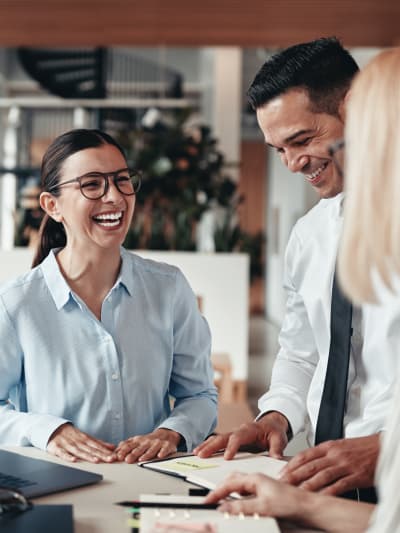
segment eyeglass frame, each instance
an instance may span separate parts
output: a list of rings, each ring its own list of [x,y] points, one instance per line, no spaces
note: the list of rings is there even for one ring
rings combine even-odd
[[[106,195],[109,189],[109,181],[112,177],[114,185],[121,194],[125,196],[132,196],[136,194],[140,189],[141,185],[141,179],[142,173],[138,170],[134,170],[126,167],[116,171],[107,173],[102,172],[98,171],[93,171],[72,179],[57,184],[47,189],[47,192],[52,192],[67,184],[74,183],[79,183],[80,193],[87,199],[92,200],[96,200],[100,199]],[[90,177],[101,176],[104,180],[104,188],[103,192],[99,197],[93,198],[89,197],[85,195],[82,188],[81,181],[84,178]],[[117,182],[115,181],[118,175],[124,171],[128,171],[130,178],[135,173],[138,177],[137,186],[132,193],[128,193],[121,191]]]
[[[344,150],[345,146],[345,140],[343,139],[338,139],[338,140],[331,144],[328,148],[328,153],[330,157],[331,157],[336,168],[340,176],[343,177],[344,175],[343,166],[338,160],[336,156],[337,152],[341,151],[339,150]]]
[[[0,519],[4,516],[8,516],[11,514],[24,512],[32,508],[33,504],[20,492],[14,489],[9,488],[0,486],[0,491],[6,492],[10,494],[10,498],[17,500],[15,503],[0,503]]]

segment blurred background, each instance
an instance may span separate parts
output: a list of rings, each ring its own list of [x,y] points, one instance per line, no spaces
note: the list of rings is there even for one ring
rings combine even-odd
[[[318,199],[300,176],[292,176],[265,145],[245,93],[262,63],[282,47],[324,36],[338,36],[361,66],[382,48],[400,44],[400,4],[394,0],[311,1],[221,0],[190,1],[80,0],[0,0],[0,281],[28,269],[42,214],[38,205],[40,162],[44,151],[54,137],[73,127],[102,128],[116,137],[126,150],[129,164],[143,170],[143,186],[138,196],[135,216],[124,246],[139,253],[180,266],[196,291],[200,308],[209,321],[213,335],[213,363],[224,409],[220,421],[220,429],[227,429],[254,416],[258,397],[267,389],[277,346],[277,335],[284,311],[285,297],[281,287],[283,255],[291,227]]]

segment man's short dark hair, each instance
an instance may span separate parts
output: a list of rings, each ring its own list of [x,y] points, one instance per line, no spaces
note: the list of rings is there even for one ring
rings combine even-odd
[[[257,74],[247,93],[251,105],[254,109],[258,109],[274,98],[292,89],[303,89],[307,91],[311,104],[311,110],[316,113],[323,112],[332,115],[337,115],[339,106],[350,86],[352,79],[359,69],[355,61],[349,53],[341,44],[337,38],[322,38],[290,47],[274,55],[266,61]]]

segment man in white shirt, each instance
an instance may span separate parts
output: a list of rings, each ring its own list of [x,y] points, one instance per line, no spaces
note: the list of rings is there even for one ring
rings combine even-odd
[[[329,147],[343,136],[345,101],[352,79],[359,69],[353,59],[335,38],[330,38],[293,46],[275,55],[263,65],[249,89],[248,94],[267,144],[278,152],[283,163],[294,173],[300,172],[321,197],[320,202],[295,224],[287,246],[284,284],[288,295],[286,312],[279,338],[281,347],[274,366],[270,389],[259,401],[260,413],[255,422],[240,426],[235,432],[211,437],[194,450],[199,456],[206,457],[218,450],[225,449],[225,458],[231,459],[242,445],[255,445],[261,449],[269,449],[271,457],[281,457],[290,437],[306,429],[311,448],[295,456],[284,470],[282,480],[312,490],[320,490],[332,494],[342,494],[351,489],[372,488],[379,447],[379,433],[383,430],[396,362],[395,316],[382,316],[372,305],[353,312],[351,346],[342,439],[326,441],[314,447],[315,432],[327,368],[330,343],[331,296],[338,244],[342,225],[343,179],[341,171],[329,153]],[[375,496],[366,490],[362,499],[369,500]]]

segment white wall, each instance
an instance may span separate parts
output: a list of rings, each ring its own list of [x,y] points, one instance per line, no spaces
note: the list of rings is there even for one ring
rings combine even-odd
[[[268,151],[268,196],[267,223],[266,281],[265,285],[266,289],[265,298],[267,319],[280,326],[284,313],[286,296],[282,286],[285,248],[292,228],[297,219],[310,209],[318,198],[310,185],[306,183],[303,176],[299,174],[292,174],[281,162],[279,156],[272,150]]]
[[[249,257],[245,254],[219,253],[213,254],[186,252],[160,252],[147,250],[136,252],[141,256],[175,265],[181,269],[189,281],[196,295],[202,298],[202,310],[209,323],[212,334],[212,351],[230,354],[233,368],[233,380],[247,380],[248,370],[248,315],[249,281]]]

